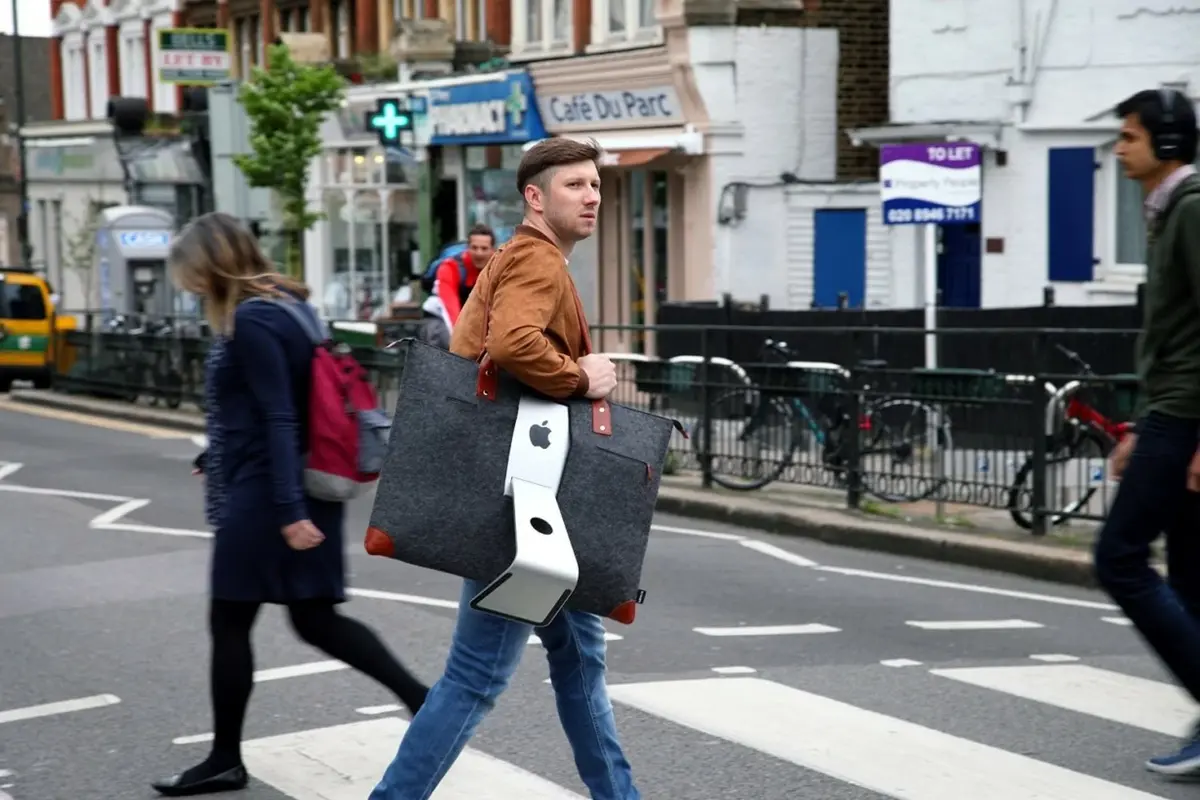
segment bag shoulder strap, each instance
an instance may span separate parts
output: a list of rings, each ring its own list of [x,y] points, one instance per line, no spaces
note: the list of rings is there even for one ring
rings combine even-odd
[[[261,302],[270,303],[280,307],[298,324],[314,346],[322,344],[330,338],[327,326],[317,318],[314,311],[310,308],[301,308],[301,303],[297,301],[289,301],[284,299],[258,296],[251,298],[245,302]]]

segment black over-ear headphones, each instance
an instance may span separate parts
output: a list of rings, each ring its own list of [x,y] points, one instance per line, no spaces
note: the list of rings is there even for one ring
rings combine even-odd
[[[1183,143],[1183,133],[1178,130],[1174,108],[1176,100],[1180,95],[1176,90],[1163,86],[1159,91],[1160,103],[1162,107],[1160,122],[1152,136],[1152,144],[1156,158],[1160,161],[1169,161],[1181,159],[1180,153]]]

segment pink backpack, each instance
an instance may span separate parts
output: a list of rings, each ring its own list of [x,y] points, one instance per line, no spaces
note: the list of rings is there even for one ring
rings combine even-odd
[[[392,422],[381,407],[366,370],[353,358],[347,345],[334,342],[313,310],[305,304],[270,298],[256,298],[282,307],[298,324],[313,343],[312,373],[309,392],[308,451],[305,456],[304,487],[308,496],[325,501],[345,502],[370,489],[377,481],[385,459]]]

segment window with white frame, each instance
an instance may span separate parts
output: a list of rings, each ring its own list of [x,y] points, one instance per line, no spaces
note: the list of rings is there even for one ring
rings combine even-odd
[[[93,119],[105,119],[107,108],[107,102],[111,94],[108,83],[108,68],[104,28],[90,30],[88,36],[90,88],[90,97],[91,105],[90,114]]]
[[[527,52],[569,52],[572,47],[572,0],[515,0],[512,4],[513,38],[512,48],[514,53]]]
[[[131,97],[147,97],[146,68],[143,28],[141,20],[121,24],[118,35],[120,90],[122,96]]]
[[[63,37],[61,52],[62,56],[62,69],[64,116],[65,120],[82,120],[88,118],[88,73],[85,54],[85,43],[83,35],[77,32]]]
[[[152,53],[152,62],[155,66],[153,78],[153,109],[157,112],[173,113],[177,111],[177,93],[175,89],[175,84],[160,80],[157,67],[159,60],[158,30],[169,29],[173,27],[173,16],[169,14],[155,15],[152,25],[151,37]]]
[[[655,0],[592,0],[592,48],[629,43],[642,43],[656,40],[661,36],[655,13]]]
[[[487,0],[455,0],[456,39],[460,41],[486,41],[488,37],[486,11]]]
[[[1147,234],[1144,205],[1145,196],[1139,183],[1125,177],[1119,165],[1116,170],[1115,204],[1115,263],[1126,265],[1144,265],[1146,260]],[[1195,164],[1200,169],[1200,158]]]

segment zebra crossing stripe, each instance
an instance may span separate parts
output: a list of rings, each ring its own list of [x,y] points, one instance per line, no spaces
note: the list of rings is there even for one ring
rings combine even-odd
[[[641,711],[900,800],[1010,800],[1035,797],[1041,800],[1160,800],[1153,795],[1038,760],[763,679],[723,678],[641,683],[610,686],[611,699]]]
[[[394,756],[408,725],[407,721],[393,716],[251,740],[243,744],[243,759],[250,774],[293,800],[365,800],[377,784]],[[581,796],[541,777],[474,749],[466,748],[435,792],[437,800],[583,800]]]
[[[1196,703],[1180,688],[1169,684],[1080,664],[1064,664],[940,669],[931,670],[931,674],[1064,709],[1170,736],[1182,736],[1190,730],[1200,713]]]

